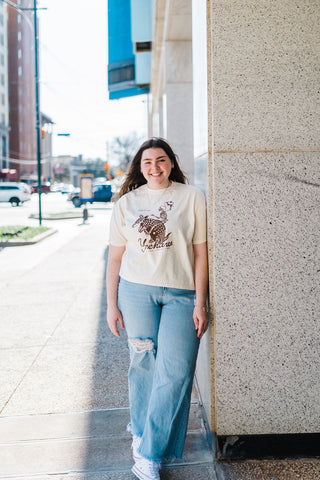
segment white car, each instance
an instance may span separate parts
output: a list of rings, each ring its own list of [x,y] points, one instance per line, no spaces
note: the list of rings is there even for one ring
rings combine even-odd
[[[0,182],[0,202],[10,202],[12,206],[18,206],[26,201],[29,201],[31,197],[30,190],[27,185],[23,183],[11,182]]]

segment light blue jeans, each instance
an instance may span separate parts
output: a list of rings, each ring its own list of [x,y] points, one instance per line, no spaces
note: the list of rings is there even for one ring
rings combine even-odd
[[[118,304],[123,317],[127,333],[131,360],[129,371],[129,393],[131,420],[131,432],[142,438],[139,452],[143,457],[156,462],[161,462],[174,458],[181,458],[186,436],[190,404],[190,400],[199,342],[192,317],[194,305],[195,291],[151,286],[129,282],[121,278],[118,291]]]

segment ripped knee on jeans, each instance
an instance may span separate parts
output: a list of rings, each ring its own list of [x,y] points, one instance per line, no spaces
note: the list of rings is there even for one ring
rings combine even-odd
[[[150,339],[143,339],[135,338],[133,339],[129,339],[129,343],[133,349],[135,353],[141,353],[150,352],[154,351],[154,342]]]

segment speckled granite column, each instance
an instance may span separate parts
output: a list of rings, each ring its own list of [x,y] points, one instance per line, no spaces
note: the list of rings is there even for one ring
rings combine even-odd
[[[166,131],[166,137],[176,152],[179,152],[179,157],[185,173],[186,173],[191,183],[193,183],[193,134],[192,111],[192,44],[191,40],[170,40],[165,43],[165,70],[166,74],[165,97]]]
[[[216,385],[214,402],[216,423],[211,426],[220,435],[307,433],[320,431],[319,335],[320,293],[319,289],[320,161],[320,90],[319,86],[320,44],[320,3],[314,1],[280,0],[216,0],[208,1],[211,32],[209,94],[212,110],[209,114],[209,130],[212,135],[212,150],[209,154],[210,191],[213,195],[212,200],[213,217],[209,221],[209,228],[213,233],[215,249],[209,258],[215,286],[210,299],[216,310],[214,348],[215,371],[210,371]]]

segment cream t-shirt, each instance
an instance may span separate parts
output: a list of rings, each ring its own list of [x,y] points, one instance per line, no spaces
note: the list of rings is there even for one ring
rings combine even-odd
[[[127,281],[149,285],[194,290],[194,261],[193,244],[198,244],[206,242],[207,235],[206,228],[206,204],[204,195],[195,187],[175,182],[171,182],[168,188],[151,190],[146,184],[122,196],[114,206],[110,229],[110,244],[114,246],[125,246],[125,252],[122,258],[120,276]]]

